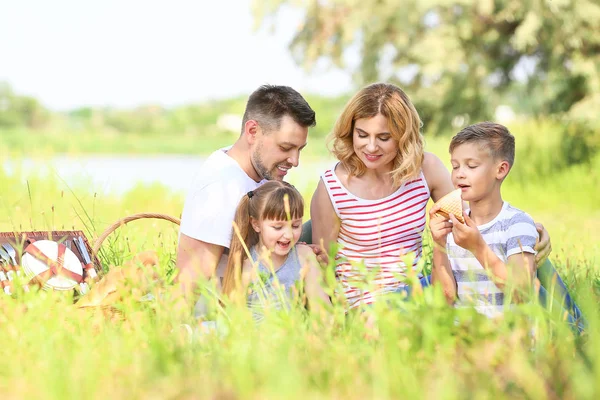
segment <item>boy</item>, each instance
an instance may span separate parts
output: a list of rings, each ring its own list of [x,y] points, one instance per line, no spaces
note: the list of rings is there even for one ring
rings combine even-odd
[[[489,317],[495,317],[503,313],[504,299],[513,291],[517,296],[530,288],[535,276],[535,244],[538,236],[533,219],[527,214],[503,201],[501,194],[501,185],[513,165],[515,152],[515,139],[506,127],[496,123],[484,122],[466,127],[451,139],[450,147],[453,185],[461,189],[462,200],[468,202],[469,208],[463,212],[465,223],[459,222],[453,214],[449,219],[435,215],[439,207],[435,205],[430,212],[430,228],[435,245],[434,250],[432,276],[433,281],[441,283],[448,301],[452,303],[457,299],[457,306],[473,304],[477,311]]]

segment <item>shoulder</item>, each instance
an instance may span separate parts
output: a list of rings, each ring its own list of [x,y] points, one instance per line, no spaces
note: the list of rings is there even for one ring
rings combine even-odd
[[[532,217],[527,213],[507,203],[506,207],[502,211],[501,216],[507,225],[512,226],[518,224],[526,224],[532,226],[535,231],[535,223]]]
[[[441,169],[446,170],[446,168],[440,158],[434,154],[429,152],[425,152],[423,160],[422,167],[424,174],[433,173],[436,171]]]
[[[325,182],[330,181],[337,180],[344,181],[348,178],[349,173],[348,169],[344,166],[342,162],[336,161],[333,165],[322,172],[320,176],[320,180]]]
[[[431,194],[431,197],[434,202],[438,200],[445,195],[454,189],[448,170],[441,160],[435,155],[429,152],[425,152],[424,158],[422,166],[423,173]]]
[[[229,181],[233,180],[238,181],[250,181],[252,180],[243,170],[237,162],[226,154],[223,148],[212,153],[201,167],[197,176],[198,180],[208,183],[218,183],[225,184]]]
[[[299,257],[304,257],[308,255],[314,254],[311,248],[311,247],[306,244],[300,244],[300,243],[295,246]]]
[[[515,254],[523,252],[535,254],[535,246],[538,239],[538,235],[535,224],[530,215],[518,209],[507,204],[503,212],[502,229],[504,232],[506,243],[506,255],[511,256]]]
[[[194,197],[201,193],[204,197],[206,192],[210,192],[212,197],[220,197],[221,194],[240,198],[242,194],[257,187],[258,183],[248,176],[239,165],[237,162],[224,153],[224,148],[212,153],[201,167],[194,179],[188,194],[189,197]]]
[[[298,244],[295,246],[296,248],[299,260],[303,263],[307,261],[317,261],[316,256],[313,251],[311,247],[305,244]]]

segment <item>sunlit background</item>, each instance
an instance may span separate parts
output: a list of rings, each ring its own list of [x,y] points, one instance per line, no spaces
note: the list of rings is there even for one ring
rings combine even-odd
[[[72,313],[72,299],[36,293],[24,301],[0,296],[0,389],[2,398],[180,398],[350,398],[566,398],[599,398],[600,218],[600,5],[597,0],[216,0],[95,0],[0,0],[0,232],[64,230],[82,230],[92,243],[114,222],[132,214],[149,212],[179,217],[190,181],[210,153],[237,140],[247,95],[263,83],[290,85],[300,91],[317,112],[317,126],[312,128],[300,164],[287,177],[305,196],[307,209],[321,173],[334,162],[328,151],[326,137],[350,96],[367,83],[386,80],[404,88],[422,117],[426,148],[448,165],[448,144],[452,135],[473,121],[492,120],[507,124],[517,141],[516,162],[503,186],[503,198],[544,224],[552,238],[551,260],[591,324],[585,336],[575,337],[568,329],[525,305],[500,322],[469,316],[458,325],[455,311],[433,292],[405,303],[401,313],[381,315],[381,335],[375,339],[359,319],[348,318],[339,306],[333,323],[320,324],[301,313],[274,320],[263,329],[232,313],[231,336],[202,336],[192,344],[178,336],[177,329],[188,316],[174,314],[171,299],[157,295],[158,302],[140,303],[135,295],[122,298],[124,319],[109,321]],[[173,276],[178,226],[150,217],[120,226],[101,244],[100,258],[105,270],[122,264],[145,249],[158,252],[162,284]],[[430,261],[429,232],[424,233],[423,267]]]
[[[351,84],[351,75],[341,69],[321,66],[310,72],[304,71],[294,63],[287,47],[302,21],[302,13],[287,6],[273,21],[275,27],[258,26],[253,17],[250,0],[226,0],[211,2],[187,0],[161,1],[89,1],[61,0],[51,1],[3,1],[0,7],[0,34],[2,45],[0,80],[9,84],[16,93],[34,97],[49,109],[62,111],[87,106],[133,107],[145,104],[155,104],[169,107],[212,99],[219,99],[247,94],[263,83],[287,84],[303,92],[314,92],[323,95],[334,95],[347,92]]]

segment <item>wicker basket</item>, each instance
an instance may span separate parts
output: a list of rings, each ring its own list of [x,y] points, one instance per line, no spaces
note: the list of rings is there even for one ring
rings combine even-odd
[[[117,221],[110,226],[101,234],[98,237],[94,242],[92,249],[93,253],[97,255],[97,254],[101,247],[104,240],[118,228],[125,225],[130,222],[141,219],[161,219],[169,221],[177,225],[180,225],[180,219],[168,215],[156,213],[139,213],[137,214],[131,215],[123,218]]]
[[[109,236],[120,227],[124,226],[130,222],[141,219],[161,219],[169,221],[177,225],[181,224],[179,219],[168,215],[156,213],[140,213],[131,215],[118,220],[103,231],[96,239],[93,244],[92,249],[93,254],[97,257],[103,242]],[[123,320],[126,318],[119,309],[110,305],[101,305],[103,306],[93,307],[107,318],[114,321],[119,320]]]

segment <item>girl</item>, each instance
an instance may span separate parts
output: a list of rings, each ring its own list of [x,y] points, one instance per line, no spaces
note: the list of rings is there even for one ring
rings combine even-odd
[[[234,231],[223,286],[223,293],[231,298],[237,293],[243,295],[256,320],[263,320],[264,308],[271,307],[278,308],[289,307],[292,293],[298,281],[302,278],[310,308],[314,308],[323,303],[331,302],[321,286],[320,267],[312,250],[306,245],[296,245],[301,233],[304,204],[301,194],[291,185],[281,181],[269,181],[253,191],[248,192],[241,200],[237,208],[234,221]]]

